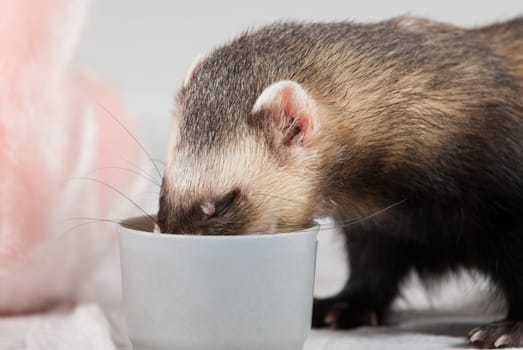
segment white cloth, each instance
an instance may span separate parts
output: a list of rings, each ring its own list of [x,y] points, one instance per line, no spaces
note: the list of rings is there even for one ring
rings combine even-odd
[[[0,350],[117,350],[111,338],[111,332],[108,321],[103,312],[97,305],[85,304],[70,310],[60,310],[39,314],[0,318]]]
[[[463,338],[450,336],[420,334],[405,332],[397,329],[385,327],[379,328],[363,328],[350,331],[337,332],[329,331],[312,331],[305,345],[303,350],[404,350],[457,350],[467,348]]]

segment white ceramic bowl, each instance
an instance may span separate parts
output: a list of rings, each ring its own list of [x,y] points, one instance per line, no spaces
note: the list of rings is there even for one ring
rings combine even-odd
[[[120,241],[122,274],[126,321],[128,334],[136,350],[301,350],[311,325],[311,317],[318,227],[291,233],[230,236],[210,236],[172,235],[151,233],[150,219],[140,217],[126,220],[120,225]]]

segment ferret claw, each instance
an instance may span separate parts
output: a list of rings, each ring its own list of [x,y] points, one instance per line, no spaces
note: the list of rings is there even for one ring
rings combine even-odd
[[[335,311],[329,313],[325,316],[324,321],[325,323],[331,326],[331,328],[337,328],[336,325],[339,319],[340,315],[340,313]]]
[[[468,336],[469,338],[475,333],[481,329],[478,327],[475,328],[470,331],[469,330]]]
[[[499,348],[504,347],[510,345],[512,341],[511,337],[507,334],[504,334],[501,336],[495,341],[494,346],[495,348]]]
[[[519,321],[505,320],[500,321],[496,321],[478,328],[476,328],[469,332],[469,342],[477,348],[486,349],[512,348],[517,347],[523,347],[523,322]]]
[[[477,330],[476,332],[472,334],[469,339],[471,343],[480,342],[484,340],[485,338],[485,331],[481,330]]]

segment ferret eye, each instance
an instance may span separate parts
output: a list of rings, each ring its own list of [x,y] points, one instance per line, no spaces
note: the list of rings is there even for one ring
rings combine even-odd
[[[221,216],[225,214],[232,206],[236,201],[239,196],[240,192],[239,189],[236,189],[230,192],[220,200],[217,202],[215,216]]]

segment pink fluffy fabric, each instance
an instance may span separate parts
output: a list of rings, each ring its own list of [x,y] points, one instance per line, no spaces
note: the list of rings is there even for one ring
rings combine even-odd
[[[0,313],[24,312],[44,308],[57,303],[89,299],[97,301],[103,299],[117,302],[120,297],[115,225],[110,223],[91,224],[93,218],[119,219],[138,211],[117,192],[101,183],[106,183],[132,197],[144,190],[144,181],[131,172],[119,168],[132,168],[134,163],[142,166],[144,157],[137,144],[114,118],[119,120],[134,132],[121,104],[109,88],[74,69],[71,63],[87,5],[84,0],[0,0],[0,122]]]

